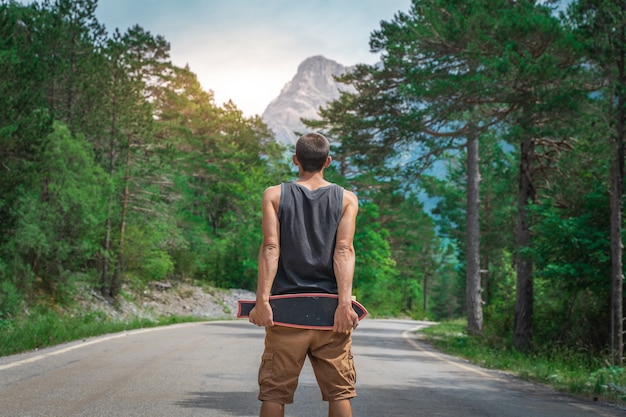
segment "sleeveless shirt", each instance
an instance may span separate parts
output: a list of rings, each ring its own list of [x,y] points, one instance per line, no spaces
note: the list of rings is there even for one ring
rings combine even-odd
[[[334,184],[311,190],[294,182],[281,183],[281,194],[278,212],[280,232],[280,252],[278,268],[272,287],[272,295],[300,293],[337,293],[337,286],[333,265],[333,259],[337,229],[342,216],[343,196],[343,188]]]

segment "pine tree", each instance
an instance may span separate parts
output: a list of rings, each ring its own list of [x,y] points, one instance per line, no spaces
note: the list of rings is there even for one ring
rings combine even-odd
[[[611,127],[608,140],[611,146],[610,193],[611,285],[612,289],[611,300],[611,346],[613,363],[620,365],[623,363],[624,348],[623,325],[624,316],[623,307],[623,255],[622,216],[624,188],[623,184],[626,147],[626,6],[623,2],[609,1],[596,1],[578,0],[569,6],[568,15],[577,34],[584,46],[586,55],[590,58],[596,79],[595,83],[608,108],[603,109]]]

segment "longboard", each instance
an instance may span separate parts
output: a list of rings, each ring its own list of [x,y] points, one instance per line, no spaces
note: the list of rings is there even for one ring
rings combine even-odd
[[[294,294],[270,296],[270,302],[273,312],[273,319],[275,324],[283,326],[307,329],[332,330],[334,321],[334,317],[338,302],[338,296],[334,294],[316,293],[305,293],[301,294]],[[237,318],[248,318],[250,312],[255,305],[255,300],[239,300]],[[363,319],[368,313],[364,306],[353,299],[352,306],[357,315],[359,320]]]

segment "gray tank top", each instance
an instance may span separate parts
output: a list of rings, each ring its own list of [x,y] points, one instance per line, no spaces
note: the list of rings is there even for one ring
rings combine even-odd
[[[281,194],[278,212],[278,218],[280,225],[280,254],[278,268],[272,289],[272,295],[299,293],[337,293],[337,285],[333,267],[333,259],[337,229],[342,216],[343,196],[343,187],[333,184],[312,191],[294,182],[281,184]]]

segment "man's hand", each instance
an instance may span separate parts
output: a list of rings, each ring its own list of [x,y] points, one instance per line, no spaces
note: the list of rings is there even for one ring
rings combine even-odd
[[[340,333],[348,333],[354,329],[358,326],[358,315],[353,309],[351,304],[339,304],[336,310],[334,318],[334,322],[333,331]]]
[[[254,308],[250,311],[249,316],[249,321],[254,324],[258,326],[265,327],[274,327],[273,316],[273,312],[269,303],[270,302],[257,302]]]

